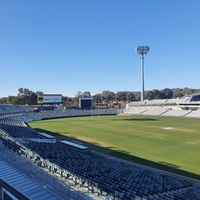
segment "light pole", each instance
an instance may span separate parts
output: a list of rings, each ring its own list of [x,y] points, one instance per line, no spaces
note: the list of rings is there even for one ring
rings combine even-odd
[[[135,49],[138,54],[141,55],[141,101],[144,101],[144,57],[148,52],[150,49],[148,46],[139,46]]]

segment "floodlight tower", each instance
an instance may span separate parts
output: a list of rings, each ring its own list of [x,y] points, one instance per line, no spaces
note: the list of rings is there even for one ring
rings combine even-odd
[[[138,54],[141,55],[141,101],[144,101],[144,57],[148,52],[150,49],[148,46],[137,46],[139,47],[135,47],[137,48],[135,49]]]

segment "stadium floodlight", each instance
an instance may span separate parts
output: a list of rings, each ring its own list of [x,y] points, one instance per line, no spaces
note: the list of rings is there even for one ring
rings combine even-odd
[[[137,48],[135,49],[138,54],[141,55],[141,101],[144,101],[144,57],[148,52],[150,49],[148,46],[137,46],[139,47],[135,47]]]

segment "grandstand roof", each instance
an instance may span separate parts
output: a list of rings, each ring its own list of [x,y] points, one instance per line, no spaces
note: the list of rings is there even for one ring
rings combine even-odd
[[[187,97],[191,97],[200,95],[200,92],[198,92],[196,93],[191,94],[185,96]]]
[[[15,188],[16,191],[25,199],[25,198],[35,200],[33,199],[37,200],[38,198],[42,200],[48,199],[49,200],[54,200],[59,199],[58,197],[49,191],[48,191],[38,184],[32,180],[22,174],[4,162],[0,160],[0,169],[1,167],[0,174],[0,180],[2,180],[8,184],[11,188]]]

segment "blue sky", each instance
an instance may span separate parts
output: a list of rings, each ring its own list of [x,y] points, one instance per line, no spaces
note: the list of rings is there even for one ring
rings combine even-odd
[[[141,1],[135,0],[24,0],[0,0],[0,64],[1,74],[0,97],[12,95],[17,95],[19,87],[27,88],[34,92],[41,91],[47,94],[61,94],[65,96],[74,97],[77,92],[90,91],[92,95],[108,90],[115,92],[122,91],[141,91],[141,61],[134,49],[138,46],[149,46],[150,50],[145,59],[145,90],[172,88],[182,88],[186,87],[199,89],[200,59],[200,0],[145,0]]]

